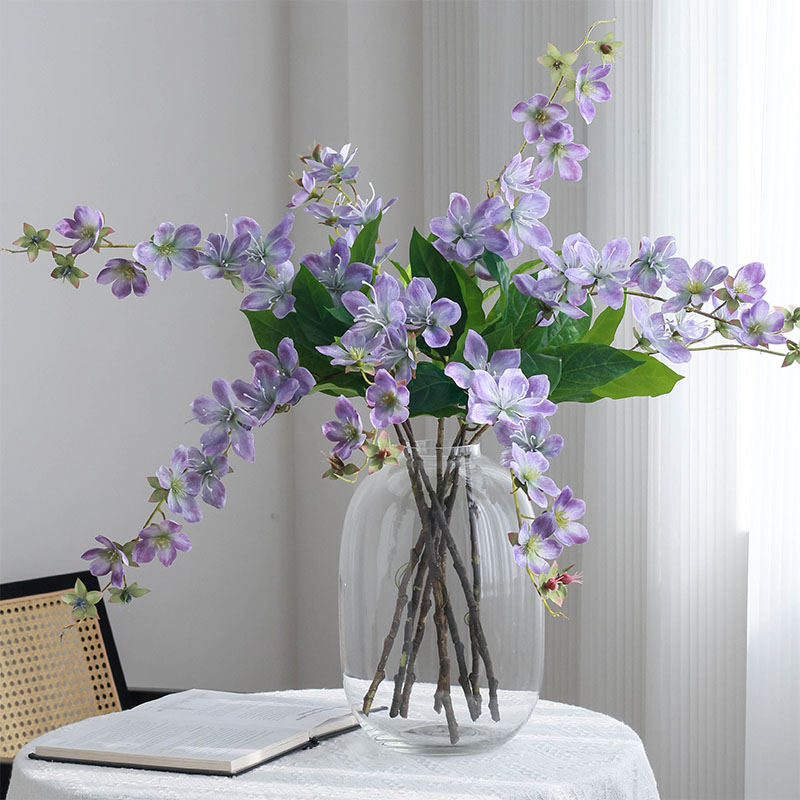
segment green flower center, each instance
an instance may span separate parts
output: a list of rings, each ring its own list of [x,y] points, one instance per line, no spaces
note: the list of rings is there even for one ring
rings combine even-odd
[[[743,294],[748,291],[749,287],[746,283],[740,282],[734,284],[733,288],[733,292],[737,294]]]
[[[541,472],[536,469],[537,468],[531,466],[523,469],[522,474],[523,480],[527,483],[533,483],[541,477]]]
[[[383,393],[381,400],[381,405],[389,406],[393,406],[395,403],[395,393],[391,391]]]
[[[125,265],[119,268],[121,277],[128,281],[133,281],[136,274],[136,272],[133,267]]]
[[[762,322],[754,321],[748,326],[748,332],[755,334],[762,334],[764,330]]]
[[[561,528],[565,528],[569,522],[569,518],[567,514],[562,510],[557,510],[554,515],[557,525]]]
[[[151,540],[154,546],[158,549],[168,549],[170,546],[170,536],[167,534],[163,534],[155,537]]]
[[[698,294],[704,290],[705,286],[703,282],[699,280],[695,279],[690,281],[687,285],[687,290],[692,294]]]
[[[173,255],[176,249],[172,242],[167,242],[163,244],[156,247],[162,256],[167,257]]]
[[[535,114],[534,119],[537,123],[542,124],[546,123],[549,119],[549,115],[546,109],[541,109]]]

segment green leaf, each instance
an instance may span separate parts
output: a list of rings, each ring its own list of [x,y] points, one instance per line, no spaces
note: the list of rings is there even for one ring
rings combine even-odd
[[[462,312],[460,319],[452,326],[453,336],[448,346],[439,350],[448,354],[453,352],[462,333],[468,328],[478,331],[482,330],[485,320],[482,305],[482,293],[476,282],[466,274],[465,270],[450,263],[425,239],[415,229],[412,234],[409,250],[411,272],[414,277],[427,277],[433,282],[437,290],[437,298],[448,298],[458,303]]]
[[[102,597],[102,592],[95,590],[87,592],[85,600],[89,603],[93,605],[99,602]]]
[[[520,367],[525,375],[529,377],[534,375],[545,374],[548,378],[550,382],[551,392],[551,396],[558,385],[561,377],[562,369],[562,364],[560,358],[552,355],[548,355],[540,353],[530,353],[523,351],[521,354],[521,360]]]
[[[23,232],[26,237],[31,238],[38,236],[38,232],[36,228],[30,224],[24,221],[23,226]]]
[[[636,352],[625,351],[627,356],[639,362],[639,366],[634,370],[592,390],[593,394],[600,398],[618,399],[635,396],[648,396],[652,397],[668,394],[683,376],[676,373],[662,362],[650,355]]]
[[[364,263],[372,267],[375,259],[375,251],[379,233],[379,227],[382,216],[379,212],[378,217],[365,225],[357,236],[351,249],[351,262]]]
[[[514,348],[513,327],[507,324],[494,330],[484,337],[488,347],[489,357],[497,350],[510,349]]]
[[[346,325],[348,328],[352,326],[354,322],[353,318],[349,311],[343,306],[335,306],[326,309],[326,312],[334,318],[339,323]]]
[[[301,266],[292,285],[292,293],[296,298],[294,314],[301,330],[310,344],[321,346],[331,344],[336,336],[343,334],[347,328],[345,323],[338,320],[327,310],[335,305],[329,292],[305,266]]]
[[[507,295],[509,289],[510,273],[508,267],[503,259],[499,256],[487,250],[485,250],[482,258],[483,262],[493,279],[498,283],[502,295]]]
[[[580,341],[585,342],[612,345],[618,328],[623,318],[625,312],[627,296],[622,306],[618,309],[606,308],[598,315],[593,325],[583,336]]]
[[[153,491],[148,499],[148,502],[153,503],[157,503],[167,499],[169,491],[160,487],[153,490]]]
[[[343,395],[347,397],[357,397],[363,395],[367,387],[365,382],[355,373],[342,373],[347,380],[340,380],[332,379],[322,383],[318,383],[312,388],[312,393],[318,392],[332,396],[336,396]],[[354,375],[361,383],[357,385],[351,380]]]
[[[521,346],[528,351],[537,351],[550,350],[568,344],[579,341],[584,334],[590,329],[592,311],[591,298],[587,299],[580,307],[587,315],[579,319],[573,319],[562,313],[557,313],[555,319],[550,326],[539,326],[524,337],[521,342]]]
[[[148,476],[147,481],[151,488],[156,489],[162,488],[156,476]]]
[[[554,348],[550,354],[560,357],[562,367],[560,380],[550,399],[557,403],[566,401],[591,402],[595,399],[591,391],[625,375],[641,365],[641,361],[633,357],[631,353],[615,349],[606,345],[587,343],[573,343]]]
[[[467,401],[467,394],[437,366],[431,363],[425,362],[418,365],[415,376],[408,386],[410,394],[410,416],[430,415],[437,417],[446,417],[460,412],[458,406],[465,406]]]

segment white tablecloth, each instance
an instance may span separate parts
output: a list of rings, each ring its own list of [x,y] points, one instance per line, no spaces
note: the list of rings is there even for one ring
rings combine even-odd
[[[659,800],[655,780],[641,742],[633,730],[613,718],[576,707],[541,700],[528,723],[512,741],[485,755],[434,758],[400,754],[375,743],[361,730],[324,741],[316,748],[291,754],[235,778],[206,776],[36,761],[27,758],[35,742],[25,747],[15,759],[8,800],[209,800],[246,798],[316,800],[350,799],[445,800],[452,798],[551,800]],[[324,703],[342,702],[343,692],[339,689],[284,692],[278,694]],[[97,717],[73,724],[78,729],[92,726]]]

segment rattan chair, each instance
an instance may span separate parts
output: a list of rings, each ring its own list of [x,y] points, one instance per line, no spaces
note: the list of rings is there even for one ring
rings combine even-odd
[[[50,730],[85,718],[128,708],[165,693],[156,691],[128,691],[103,602],[98,603],[99,617],[75,623],[69,607],[60,601],[61,596],[73,588],[79,577],[89,590],[100,588],[97,579],[87,571],[0,585],[0,774],[0,797],[5,797],[13,758],[25,743]]]

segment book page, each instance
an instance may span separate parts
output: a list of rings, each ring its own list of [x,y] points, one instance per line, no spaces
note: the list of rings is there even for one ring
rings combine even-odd
[[[269,750],[280,752],[283,743],[293,746],[308,738],[309,730],[334,718],[347,715],[341,727],[347,727],[354,722],[347,706],[319,706],[273,696],[259,696],[201,690],[192,690],[158,699],[131,710],[94,718],[91,725],[81,724],[79,730],[58,730],[41,737],[36,752],[47,755],[45,748],[73,749],[77,752],[113,753],[231,762],[256,751]]]

